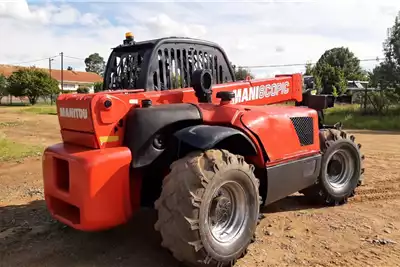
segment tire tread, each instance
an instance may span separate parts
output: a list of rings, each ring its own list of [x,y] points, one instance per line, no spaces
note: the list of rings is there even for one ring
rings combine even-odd
[[[203,245],[199,232],[199,209],[203,198],[203,194],[207,185],[211,180],[216,178],[221,171],[230,166],[230,168],[239,168],[249,173],[257,186],[258,190],[259,180],[253,175],[254,167],[246,162],[242,156],[232,154],[225,150],[214,149],[203,152],[199,151],[193,152],[171,164],[171,171],[165,178],[163,182],[163,189],[159,199],[155,202],[155,207],[158,212],[159,216],[154,228],[160,232],[163,240],[161,245],[170,251],[176,259],[191,266],[231,266],[236,262],[237,258],[228,263],[220,262],[208,255]],[[253,236],[246,248],[250,243],[254,242],[255,236]],[[246,253],[245,249],[241,254],[243,257]]]
[[[324,154],[329,147],[335,143],[335,141],[342,139],[347,139],[356,144],[356,146],[361,158],[361,173],[360,178],[357,184],[357,188],[363,184],[364,165],[364,161],[365,157],[361,152],[361,144],[357,144],[355,141],[355,136],[349,134],[342,130],[336,129],[324,129],[320,131],[320,145],[322,154]],[[317,180],[316,184],[308,188],[301,190],[300,193],[311,199],[316,200],[330,206],[334,206],[346,204],[348,202],[348,198],[355,197],[355,190],[352,191],[348,197],[345,197],[339,201],[332,198],[327,193],[319,184],[319,180]]]

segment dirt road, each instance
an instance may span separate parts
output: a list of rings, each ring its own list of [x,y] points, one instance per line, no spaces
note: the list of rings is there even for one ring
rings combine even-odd
[[[307,206],[303,197],[294,195],[276,203],[263,210],[266,217],[259,226],[257,232],[257,241],[250,247],[248,255],[239,261],[237,267],[272,266],[400,266],[400,134],[363,131],[355,133],[357,140],[362,143],[366,159],[366,172],[365,185],[357,189],[357,196],[349,204],[340,207],[326,208]],[[35,157],[16,162],[0,163],[0,266],[31,266],[106,266],[171,267],[180,266],[167,251],[160,248],[160,237],[154,231],[155,214],[151,211],[143,211],[128,225],[102,233],[83,233],[65,227],[51,220],[44,207],[41,174],[41,157]],[[59,141],[58,127],[56,117],[49,115],[22,115],[0,112],[0,122],[16,122],[2,125],[0,132],[14,140],[21,140],[27,143],[39,143],[46,145]]]

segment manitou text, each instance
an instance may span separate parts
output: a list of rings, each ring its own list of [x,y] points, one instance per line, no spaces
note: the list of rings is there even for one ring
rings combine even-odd
[[[60,108],[59,112],[59,116],[62,117],[78,119],[87,119],[88,117],[88,111],[87,109],[75,108]]]

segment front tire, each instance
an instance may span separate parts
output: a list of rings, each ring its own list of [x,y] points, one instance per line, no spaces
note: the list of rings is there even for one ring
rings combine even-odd
[[[225,150],[209,150],[205,152],[194,152],[172,164],[171,171],[165,178],[163,182],[163,188],[160,198],[156,201],[155,206],[158,213],[158,220],[154,228],[160,232],[163,240],[162,246],[170,250],[176,259],[192,266],[233,266],[237,260],[245,254],[248,246],[253,240],[259,216],[260,201],[259,190],[259,181],[254,175],[254,167],[246,163],[242,156],[234,155]]]
[[[361,178],[364,171],[363,164],[364,156],[360,153],[361,144],[356,145],[354,136],[350,136],[344,131],[333,129],[325,129],[320,131],[320,137],[322,156],[322,161],[320,174],[316,183],[312,186],[299,192],[302,193],[311,200],[316,201],[322,204],[332,205],[339,205],[347,203],[348,199],[355,195],[355,188],[361,185],[362,181]]]

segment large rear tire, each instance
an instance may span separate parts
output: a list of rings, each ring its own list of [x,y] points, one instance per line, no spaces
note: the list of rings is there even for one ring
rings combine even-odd
[[[322,160],[321,171],[316,184],[299,192],[302,193],[311,200],[324,204],[331,205],[341,205],[347,203],[348,198],[355,196],[355,189],[362,184],[362,178],[364,171],[363,165],[364,157],[360,152],[361,145],[355,143],[355,137],[341,130],[333,129],[324,129],[320,131],[320,145],[322,153]]]
[[[259,217],[259,211],[261,198],[259,194],[259,181],[254,174],[254,167],[246,163],[242,156],[234,155],[225,150],[213,150],[203,152],[194,152],[175,162],[171,166],[171,171],[164,179],[162,192],[160,198],[155,202],[155,207],[158,212],[158,220],[155,225],[155,229],[161,233],[162,239],[162,246],[170,250],[176,259],[191,266],[233,266],[237,260],[245,254],[249,245],[253,240]]]

